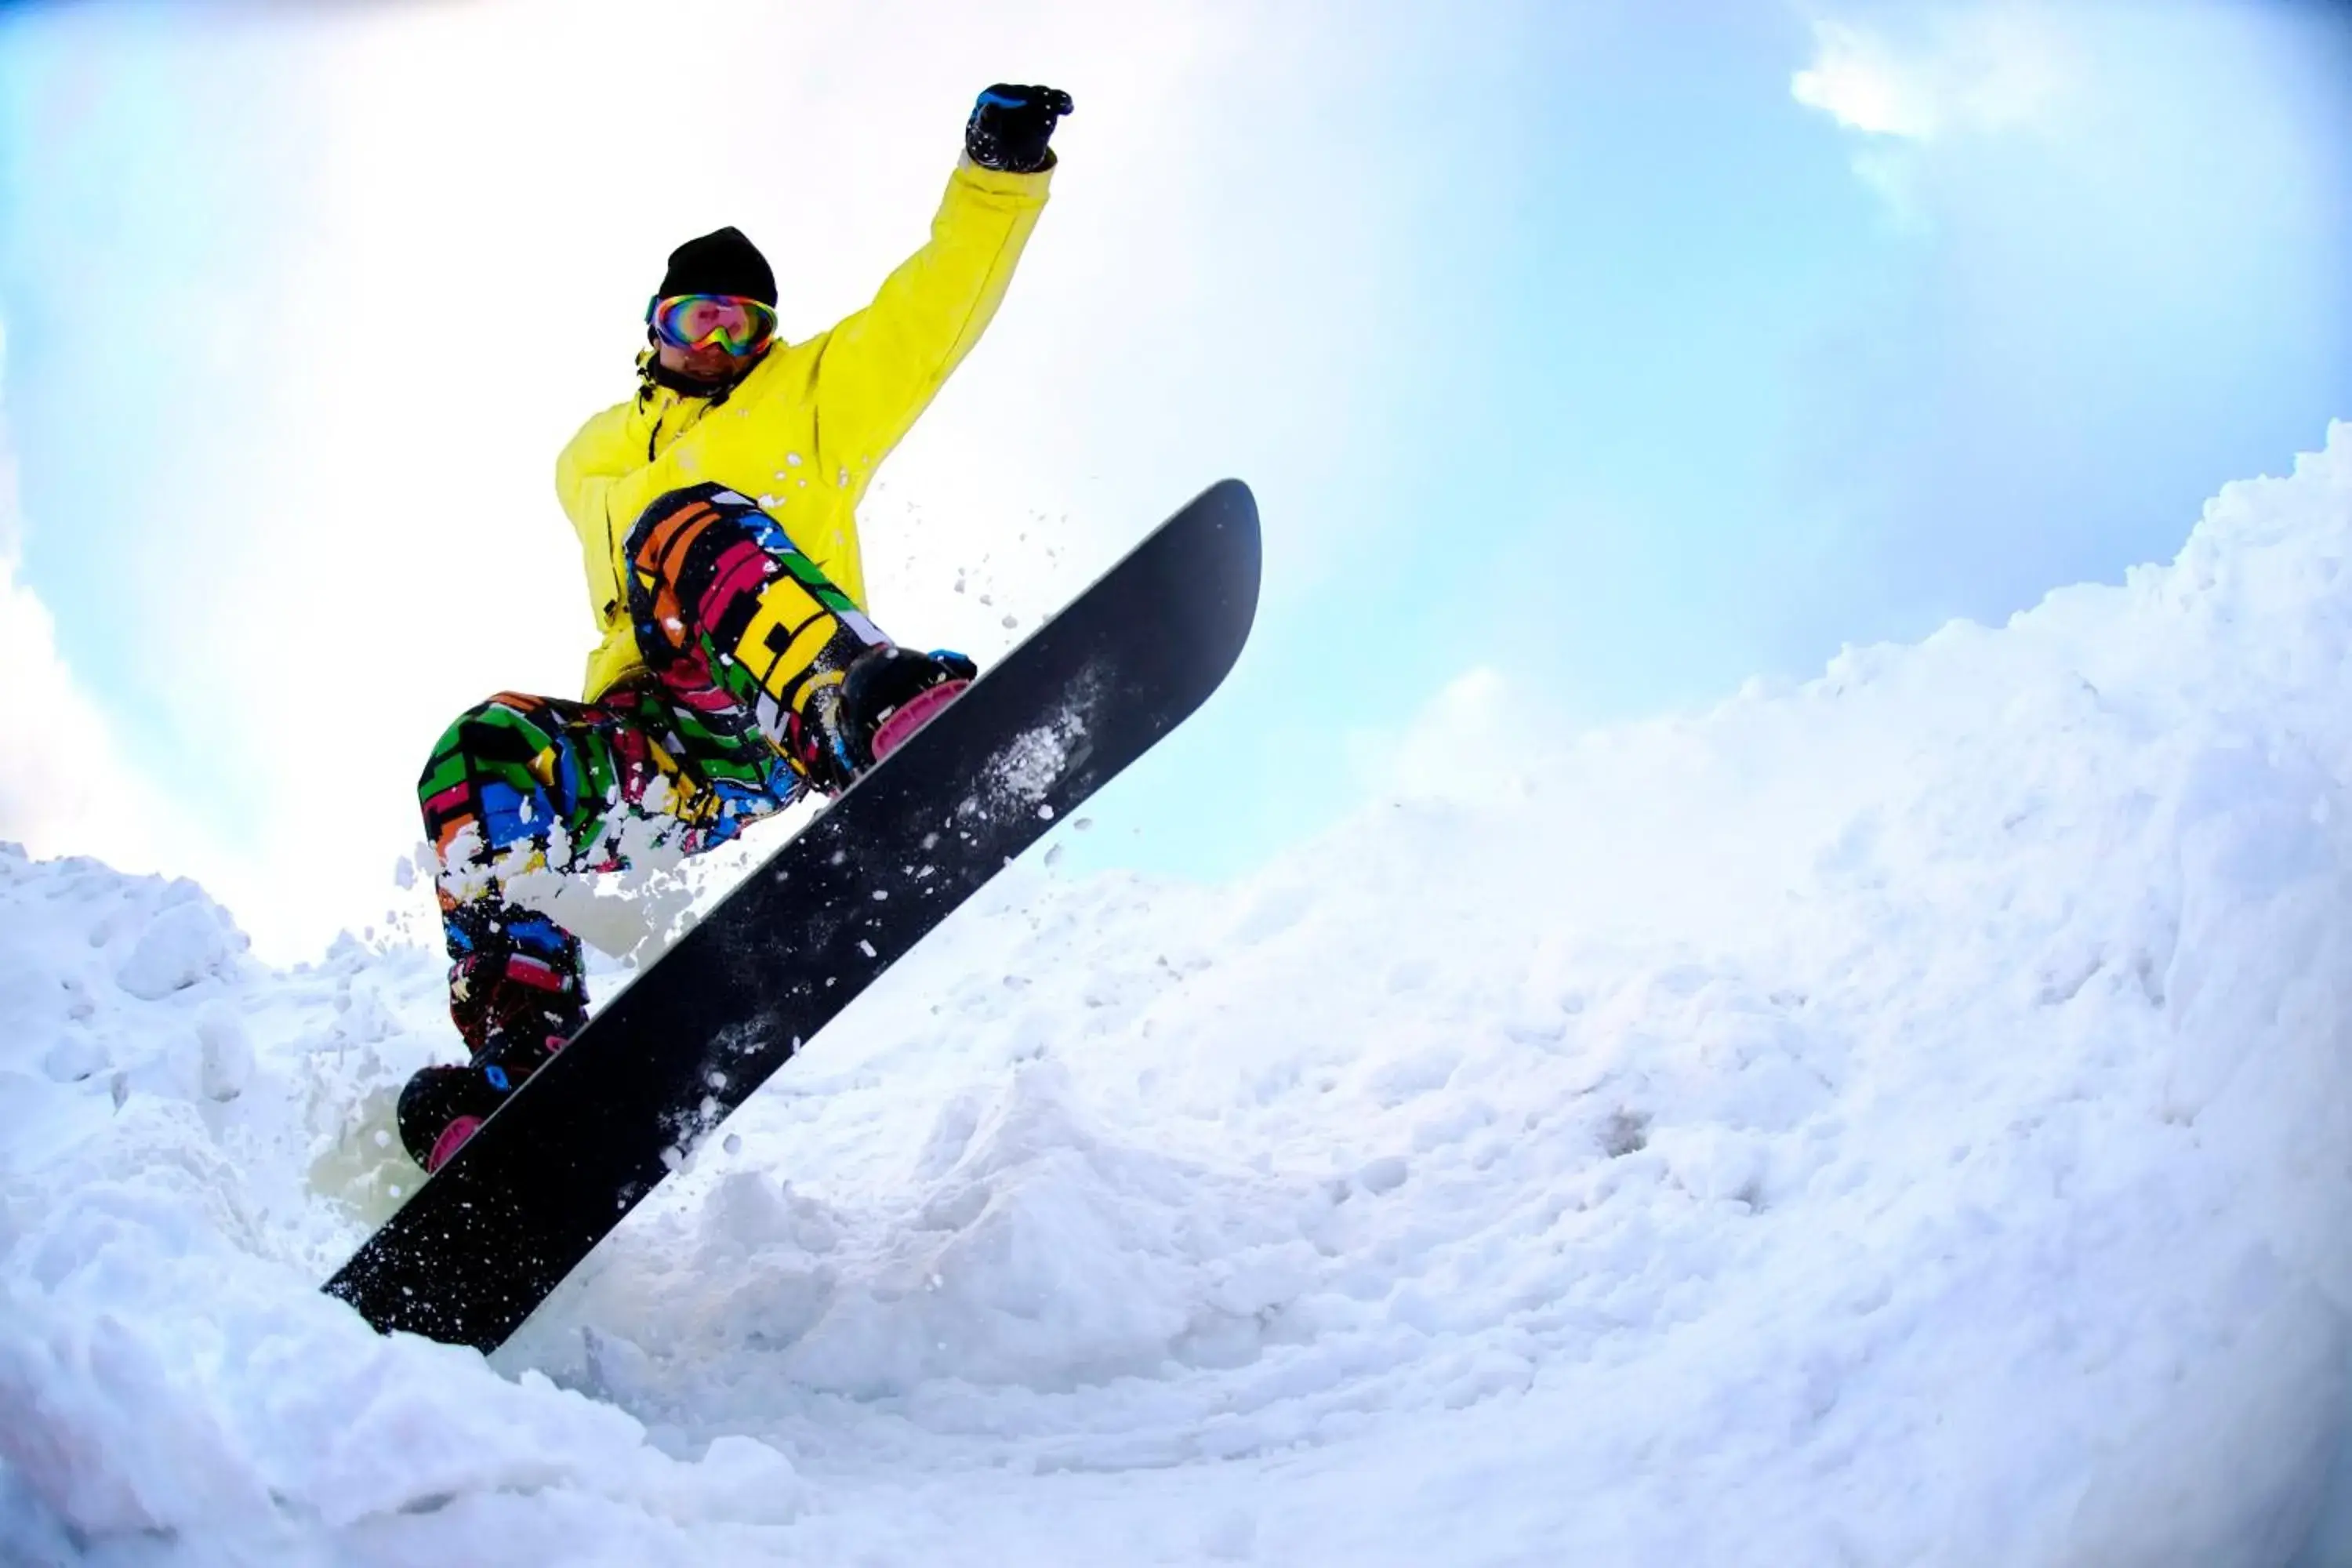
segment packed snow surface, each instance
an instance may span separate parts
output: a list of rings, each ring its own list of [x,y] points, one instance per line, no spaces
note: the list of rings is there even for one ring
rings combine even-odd
[[[1746,691],[1709,713],[1528,745],[1528,700],[1474,673],[1443,701],[1472,771],[1388,800],[1237,887],[1205,888],[1014,867],[748,1104],[497,1357],[377,1335],[315,1287],[414,1177],[384,1132],[391,1088],[451,1046],[436,956],[409,938],[348,939],[315,966],[268,971],[198,889],[0,850],[0,1557],[13,1562],[415,1563],[2270,1564],[2344,1561],[2352,1490],[2338,1473],[2352,1361],[2352,426],[2288,477],[2230,486],[2171,564],[2058,594],[1999,630],[1955,624],[1916,647],[1852,649],[1806,686]]]

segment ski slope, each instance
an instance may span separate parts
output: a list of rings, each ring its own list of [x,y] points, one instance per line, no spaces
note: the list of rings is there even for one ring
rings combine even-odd
[[[1670,1564],[2313,1564],[2352,1561],[2352,425],[2292,474],[2226,488],[2172,563],[2060,593],[1997,630],[1956,623],[1916,647],[1850,649],[1804,686],[1748,689],[1710,712],[1580,736],[1529,737],[1528,697],[1473,673],[1441,705],[1475,764],[1441,787],[1390,799],[1232,888],[1067,875],[1036,857],[1003,876],[755,1100],[495,1358],[373,1333],[314,1289],[408,1177],[382,1132],[390,1089],[449,1043],[437,958],[405,933],[344,942],[315,966],[267,970],[197,888],[0,850],[0,1561],[110,1563]]]

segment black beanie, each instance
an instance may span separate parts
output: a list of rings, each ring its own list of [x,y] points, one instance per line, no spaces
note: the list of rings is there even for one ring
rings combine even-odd
[[[689,240],[671,252],[657,298],[692,293],[732,295],[755,299],[772,307],[778,303],[777,287],[770,265],[756,247],[739,229],[730,226]]]

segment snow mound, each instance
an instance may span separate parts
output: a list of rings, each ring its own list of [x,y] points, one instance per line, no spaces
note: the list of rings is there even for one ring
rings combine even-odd
[[[267,972],[194,890],[0,854],[0,1551],[35,1561],[1066,1562],[2263,1564],[2347,1560],[2352,1159],[2352,426],[2292,474],[2226,488],[2172,563],[2059,593],[2000,629],[1954,624],[1916,647],[1847,649],[1812,683],[1752,688],[1709,713],[1529,743],[1523,699],[1474,672],[1441,702],[1475,772],[1391,800],[1231,889],[1012,868],[740,1112],[494,1359],[372,1333],[314,1287],[410,1176],[377,1139],[390,1087],[447,1042],[437,960],[415,947],[347,942],[314,969]]]

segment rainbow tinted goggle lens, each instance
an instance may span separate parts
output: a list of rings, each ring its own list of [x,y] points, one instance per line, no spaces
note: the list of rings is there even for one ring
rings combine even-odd
[[[778,321],[773,309],[761,300],[740,296],[705,294],[684,294],[655,298],[648,306],[646,321],[661,342],[683,350],[713,345],[732,355],[746,355],[765,345],[773,337]]]

